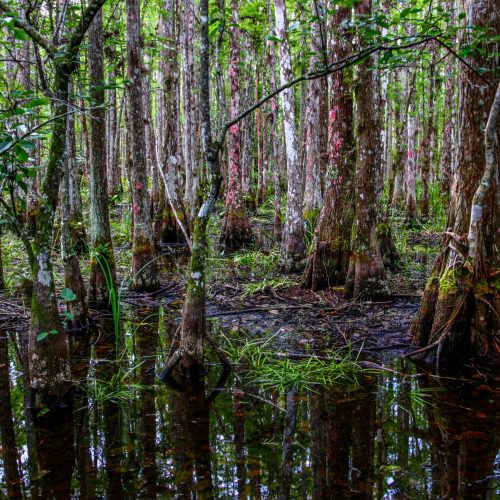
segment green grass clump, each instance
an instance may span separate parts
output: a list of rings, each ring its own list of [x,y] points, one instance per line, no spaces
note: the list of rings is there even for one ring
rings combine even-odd
[[[138,393],[150,389],[150,388],[135,381],[134,372],[137,371],[142,363],[125,370],[123,367],[118,367],[117,371],[111,375],[110,379],[101,379],[90,375],[86,380],[76,385],[84,392],[92,403],[96,405],[102,404],[106,402],[116,404],[117,406],[126,407],[136,398]]]
[[[244,375],[244,379],[247,384],[260,387],[264,390],[277,390],[283,393],[293,388],[300,390],[313,390],[317,387],[331,387],[337,385],[345,385],[355,388],[359,386],[358,376],[364,371],[357,363],[357,358],[350,350],[346,353],[331,351],[320,357],[312,354],[298,360],[290,359],[287,353],[280,353],[268,347],[275,335],[268,338],[249,341],[230,339],[224,335],[226,342],[225,350],[232,362],[240,366],[239,371]]]
[[[277,266],[279,262],[279,249],[274,249],[268,252],[264,252],[260,250],[255,250],[245,249],[237,252],[233,255],[233,261],[236,265],[241,266],[248,267],[252,270],[257,271],[263,271],[268,272]]]
[[[288,277],[267,277],[262,280],[258,282],[247,283],[242,286],[243,290],[243,297],[248,297],[254,294],[259,293],[263,293],[268,290],[275,290],[288,287],[295,286],[299,284],[299,282]]]

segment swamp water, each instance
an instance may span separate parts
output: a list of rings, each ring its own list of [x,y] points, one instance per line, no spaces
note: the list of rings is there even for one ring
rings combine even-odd
[[[73,370],[75,379],[82,380],[71,396],[49,409],[32,409],[15,357],[7,361],[5,343],[0,361],[0,418],[2,442],[0,457],[0,498],[80,499],[191,498],[305,498],[328,499],[359,498],[500,498],[500,390],[481,379],[470,382],[418,376],[415,367],[408,362],[396,361],[391,372],[360,375],[358,387],[351,382],[333,387],[288,388],[282,392],[247,383],[244,372],[232,373],[223,387],[216,389],[221,369],[214,362],[204,383],[191,383],[182,394],[161,384],[156,378],[166,353],[165,329],[152,326],[159,319],[157,314],[141,314],[142,321],[125,323],[125,341],[116,349],[114,336],[100,332],[91,339],[72,336]]]

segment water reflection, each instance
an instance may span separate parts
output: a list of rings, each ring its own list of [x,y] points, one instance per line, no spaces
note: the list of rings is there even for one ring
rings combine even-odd
[[[34,488],[33,493],[33,498],[62,500],[70,498],[72,488],[71,483],[75,462],[73,407],[71,397],[62,402],[45,412],[35,409],[34,422],[34,429],[36,437],[37,462],[38,466],[37,476],[32,479]]]
[[[98,332],[94,337],[75,341],[71,350],[75,380],[81,380],[70,396],[48,409],[26,407],[24,387],[13,356],[7,357],[7,337],[0,338],[0,428],[2,439],[0,474],[0,495],[9,498],[80,499],[165,498],[311,498],[315,499],[370,498],[493,498],[499,495],[500,389],[481,380],[471,382],[447,381],[415,375],[415,369],[400,364],[396,368],[406,376],[393,373],[363,378],[360,387],[318,388],[310,393],[293,389],[286,393],[268,392],[246,385],[243,375],[233,376],[223,390],[217,382],[218,372],[204,379],[188,381],[180,391],[156,385],[155,372],[162,363],[157,354],[165,343],[151,322],[139,322],[117,345],[114,336]],[[33,418],[33,430],[26,432],[24,428],[26,409]]]
[[[0,331],[0,432],[2,448],[4,482],[8,496],[15,499],[22,497],[21,490],[20,472],[18,468],[18,454],[16,444],[16,439],[14,430],[9,376],[8,369],[9,365],[8,356],[8,340],[6,334]]]
[[[477,384],[464,386],[461,391],[438,391],[433,394],[434,406],[427,409],[429,436],[433,451],[432,455],[434,472],[433,493],[442,498],[493,498],[494,488],[498,494],[499,465],[496,461],[497,476],[493,476],[495,459],[500,446],[499,424],[500,408],[500,400],[497,392],[487,384]],[[422,379],[421,387],[432,390],[440,387],[436,381],[431,379]]]

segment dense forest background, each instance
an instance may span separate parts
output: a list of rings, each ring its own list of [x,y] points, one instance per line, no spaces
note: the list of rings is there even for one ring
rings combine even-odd
[[[1,3],[2,47],[0,176],[3,256],[9,263],[0,269],[1,285],[27,297],[31,312],[30,334],[20,339],[33,388],[56,390],[69,379],[67,332],[83,330],[95,319],[95,311],[110,310],[119,318],[123,289],[151,293],[162,287],[161,248],[180,246],[190,255],[182,317],[162,378],[167,379],[180,362],[185,368],[202,365],[205,339],[217,350],[217,340],[208,335],[206,320],[207,257],[219,249],[224,255],[254,245],[265,231],[283,281],[291,274],[312,291],[345,285],[345,298],[385,301],[393,296],[387,270],[397,275],[401,259],[401,235],[442,232],[441,244],[411,333],[424,352],[440,361],[499,351],[498,280],[498,71],[499,4],[497,0],[463,1],[267,1],[92,1],[87,5],[63,1]]]
[[[482,498],[499,494],[500,233],[499,229],[500,101],[500,0],[0,0],[0,493],[12,498],[166,498]]]

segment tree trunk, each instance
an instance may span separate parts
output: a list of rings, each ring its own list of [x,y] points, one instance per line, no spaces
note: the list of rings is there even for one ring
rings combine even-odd
[[[305,150],[304,154],[305,168],[304,205],[303,211],[305,220],[312,223],[323,203],[321,180],[321,159],[325,152],[321,150],[320,122],[321,118],[321,105],[324,101],[323,92],[325,88],[323,79],[317,79],[309,82],[305,115]],[[310,49],[312,53],[310,61],[310,71],[314,71],[321,67],[324,63],[323,57],[326,49],[322,44],[327,42],[323,37],[324,31],[322,26],[324,22],[321,13],[316,11],[317,0],[312,0],[311,8],[313,16],[319,17],[313,22]]]
[[[109,217],[108,198],[106,140],[106,128],[104,102],[104,63],[102,21],[102,13],[98,13],[89,29],[89,52],[88,56],[90,95],[93,108],[89,113],[90,126],[90,198],[91,247],[92,251],[90,266],[89,291],[89,305],[96,310],[109,308],[110,294],[111,289],[115,287],[116,277],[114,257]]]
[[[54,220],[59,192],[59,186],[64,169],[66,141],[66,119],[68,92],[69,71],[66,65],[57,66],[55,72],[55,84],[58,100],[52,115],[58,117],[53,122],[51,139],[46,174],[41,187],[42,196],[38,210],[36,220],[37,229],[33,244],[33,256],[31,261],[33,285],[33,291],[31,307],[31,321],[29,343],[30,386],[41,393],[46,391],[51,396],[57,396],[64,392],[70,379],[69,354],[66,336],[60,318],[56,300],[55,287],[51,257]],[[58,332],[51,334],[43,340],[38,341],[37,336],[43,332]]]
[[[350,298],[383,300],[388,298],[392,294],[389,290],[376,232],[377,228],[377,211],[378,195],[381,191],[380,184],[382,182],[381,167],[379,163],[380,131],[381,122],[376,103],[377,82],[375,73],[371,68],[371,61],[367,59],[358,66],[356,91],[357,109],[356,107],[357,137],[356,183],[356,193],[355,197],[356,213],[355,222],[353,226],[352,250],[345,290],[346,296]],[[364,15],[370,15],[372,10],[372,0],[364,0],[358,6],[358,13]]]
[[[229,149],[229,164],[226,190],[225,215],[222,227],[221,242],[228,250],[236,250],[251,242],[252,238],[250,223],[247,216],[243,196],[243,169],[241,153],[242,147],[241,123],[237,123],[230,128],[228,145]],[[232,15],[230,29],[230,49],[229,72],[231,93],[230,108],[230,116],[233,120],[241,111],[240,74],[240,31],[238,25],[238,0],[231,0]]]
[[[67,215],[67,227],[72,244],[71,252],[78,256],[88,253],[87,239],[82,210],[82,204],[80,187],[81,175],[78,168],[77,159],[75,135],[75,116],[72,114],[67,116],[66,158],[65,169],[66,181],[66,191],[68,198]],[[73,86],[70,82],[69,89],[69,93],[72,94]],[[73,96],[69,95],[72,103]]]
[[[272,151],[269,153],[272,159],[273,171],[274,203],[274,221],[273,228],[274,238],[277,243],[282,242],[281,200],[282,196],[281,189],[281,168],[282,159],[280,143],[280,136],[278,132],[278,117],[277,98],[273,97],[270,102],[271,110],[271,129]],[[271,88],[276,88],[276,70],[275,66],[276,54],[276,43],[269,39],[268,46],[268,63],[269,67]],[[268,17],[271,37],[275,35],[274,26],[274,17],[271,10],[270,0],[268,0]]]
[[[182,31],[183,35],[181,47],[182,47],[183,93],[183,103],[184,119],[183,140],[185,172],[185,187],[184,202],[191,222],[194,218],[196,214],[198,197],[198,193],[200,186],[199,172],[196,167],[196,113],[195,104],[196,100],[195,93],[195,67],[193,50],[195,34],[194,29],[194,11],[193,0],[184,0],[184,10]]]
[[[75,175],[74,171],[76,167],[75,154],[75,142],[74,115],[68,115],[67,122],[65,167],[59,191],[60,195],[61,233],[61,251],[64,269],[65,287],[71,289],[76,296],[75,300],[66,302],[67,311],[70,315],[65,323],[73,328],[82,328],[87,325],[88,315],[87,292],[84,280],[81,272],[77,249],[78,245],[78,239],[72,230],[75,224],[72,215],[72,206],[71,177]]]
[[[127,52],[129,87],[128,85],[130,111],[129,118],[130,133],[133,163],[131,175],[131,185],[134,219],[134,228],[132,242],[132,277],[131,288],[136,291],[148,291],[158,289],[159,285],[158,268],[155,255],[155,246],[149,210],[150,204],[149,200],[146,155],[146,145],[145,138],[142,72],[142,64],[140,52],[140,5],[138,0],[127,0],[126,4],[127,12]]]
[[[165,39],[165,45],[160,62],[160,69],[162,77],[161,113],[163,117],[162,152],[160,166],[164,171],[167,183],[165,187],[166,201],[163,214],[163,219],[161,231],[161,242],[166,243],[179,243],[184,241],[184,237],[175,217],[174,210],[182,223],[186,225],[186,216],[179,193],[179,169],[181,165],[181,153],[179,145],[179,70],[177,58],[177,52],[179,45],[178,35],[175,28],[178,15],[178,0],[165,0],[164,11],[171,13],[168,19],[163,14],[160,20],[159,35]]]
[[[435,133],[434,123],[435,91],[435,55],[433,55],[429,73],[429,91],[428,106],[427,127],[425,136],[422,147],[421,177],[423,190],[420,202],[420,216],[422,222],[427,222],[429,218],[429,188],[430,176],[433,158],[433,151],[432,146]]]
[[[413,227],[417,222],[417,211],[416,188],[416,136],[417,132],[416,127],[416,107],[415,98],[413,98],[409,109],[408,118],[408,144],[406,164],[406,213],[405,222],[409,227]]]
[[[480,356],[500,351],[500,334],[498,280],[496,271],[500,263],[500,235],[498,231],[499,215],[498,201],[499,129],[500,95],[491,84],[487,83],[469,68],[462,65],[459,81],[459,100],[461,104],[459,149],[457,169],[454,178],[447,224],[448,231],[443,235],[440,251],[427,284],[417,320],[411,327],[416,343],[427,347],[425,358],[430,362],[450,364],[455,363],[468,356]],[[497,2],[492,0],[465,0],[463,6],[468,15],[467,24],[490,29],[491,40],[500,33],[500,16],[496,8]],[[498,56],[487,59],[477,53],[467,61],[474,67],[486,67],[491,69],[481,76],[493,81],[498,62]],[[485,41],[481,55],[494,53],[494,43]]]
[[[306,254],[303,216],[302,212],[302,184],[295,116],[295,97],[293,88],[288,88],[282,92],[287,173],[287,201],[284,234],[281,246],[281,262],[284,272],[288,273],[303,270]],[[282,40],[279,46],[280,54],[280,73],[281,83],[284,84],[293,79],[290,51],[288,39],[288,21],[286,15],[286,9],[284,0],[275,0],[276,35]]]
[[[444,109],[445,119],[443,127],[441,149],[441,193],[448,201],[454,168],[454,156],[453,151],[455,149],[457,129],[456,128],[456,85],[457,81],[456,74],[456,58],[448,53],[444,71],[446,75]],[[451,23],[455,18],[454,12],[455,0],[449,0],[446,5],[446,9],[452,13]]]
[[[320,213],[315,232],[312,251],[305,274],[305,286],[314,290],[318,290],[345,282],[349,265],[352,224],[354,215],[353,196],[354,139],[353,134],[353,103],[350,85],[350,74],[346,71],[334,73],[331,77],[330,106],[328,129],[328,169],[326,174],[324,203]],[[334,60],[341,60],[351,52],[351,43],[340,33],[333,33],[330,43],[330,50]],[[351,9],[341,8],[331,19],[331,32],[351,17]]]

